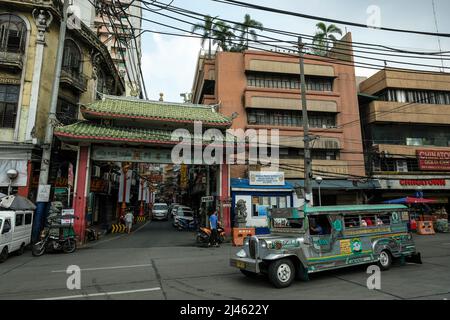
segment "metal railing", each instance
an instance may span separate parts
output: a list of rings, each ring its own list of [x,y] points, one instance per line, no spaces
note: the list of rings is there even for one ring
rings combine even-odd
[[[11,52],[5,51],[0,49],[0,65],[17,68],[21,70],[23,69],[23,62],[24,54],[21,52]]]
[[[88,78],[82,73],[81,72],[79,73],[69,68],[62,68],[61,73],[60,82],[65,83],[73,87],[82,92],[85,92],[87,89]]]

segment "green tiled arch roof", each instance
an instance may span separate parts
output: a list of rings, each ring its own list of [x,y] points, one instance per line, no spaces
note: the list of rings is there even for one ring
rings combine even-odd
[[[98,124],[87,121],[83,121],[71,125],[55,128],[54,134],[62,140],[77,141],[86,141],[102,143],[108,142],[113,143],[126,143],[149,144],[160,144],[175,145],[180,142],[172,140],[172,135],[173,131],[125,127],[117,127]],[[202,138],[198,140],[203,142],[204,144],[208,144],[212,142],[212,138]],[[234,142],[234,138],[231,138],[230,142]],[[192,137],[193,136],[189,136],[193,142]],[[188,141],[186,138],[184,141]]]
[[[217,112],[213,111],[211,107],[200,105],[170,103],[154,101],[120,98],[116,98],[108,96],[108,97],[88,105],[81,108],[83,114],[86,119],[102,118],[109,117],[128,119],[137,119],[153,121],[163,121],[183,123],[192,123],[196,121],[200,121],[206,124],[223,127],[230,126],[232,120]]]

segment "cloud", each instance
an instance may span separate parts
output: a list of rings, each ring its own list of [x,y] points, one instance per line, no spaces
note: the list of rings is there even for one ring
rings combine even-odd
[[[191,91],[199,52],[201,47],[199,39],[191,38],[169,37],[153,34],[151,39],[144,38],[142,45],[143,49],[142,66],[148,94],[150,100],[159,100],[159,93],[164,93],[164,100],[174,102],[184,101],[179,95]],[[149,40],[147,44],[145,40]]]

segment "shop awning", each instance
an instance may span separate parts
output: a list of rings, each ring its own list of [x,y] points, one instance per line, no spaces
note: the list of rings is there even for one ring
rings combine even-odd
[[[376,180],[371,180],[362,182],[358,181],[348,180],[326,180],[324,179],[320,185],[321,189],[327,190],[365,190],[380,189],[381,187],[380,183]],[[304,187],[304,180],[289,180],[289,184],[290,183],[295,186],[299,185],[300,187]],[[313,188],[318,189],[319,186],[315,180],[313,182]]]
[[[420,198],[409,197],[405,197],[405,198],[396,199],[387,201],[384,201],[385,204],[418,204],[431,203],[435,203],[436,201],[437,200]]]

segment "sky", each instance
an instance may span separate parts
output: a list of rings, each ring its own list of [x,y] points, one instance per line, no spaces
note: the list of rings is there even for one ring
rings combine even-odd
[[[380,23],[382,27],[433,32],[450,33],[450,20],[446,17],[450,9],[450,0],[435,0],[437,15],[437,29],[433,13],[432,0],[345,0],[252,0],[245,2],[254,4],[317,16],[366,24],[374,17],[374,9],[379,8]],[[177,37],[146,32],[142,39],[142,66],[148,94],[150,100],[159,100],[159,93],[164,93],[164,100],[172,102],[184,102],[180,94],[191,92],[198,56],[202,48],[200,39]],[[307,34],[314,35],[317,21],[232,6],[208,0],[174,0],[172,5],[215,17],[235,21],[242,21],[245,14],[249,13],[254,19],[262,23],[265,27]],[[439,52],[438,38],[433,36],[416,35],[338,25],[344,31],[352,32],[354,42],[358,42],[379,44],[401,49]],[[144,11],[143,17],[155,22],[143,21],[143,29],[157,31],[189,34],[189,32],[177,31],[159,24],[163,24],[190,31],[193,26],[162,16],[166,14],[187,20],[186,18],[164,10],[154,12]],[[441,60],[419,60],[415,59],[410,62],[440,66]],[[356,68],[357,76],[371,76],[376,70]],[[442,51],[450,51],[450,38],[440,38]],[[384,64],[379,61],[361,60],[367,63]],[[445,66],[450,68],[450,61],[445,61]],[[391,66],[401,67],[403,65],[387,64]],[[167,4],[170,0],[160,0]],[[410,68],[419,68],[421,67],[404,66]]]

